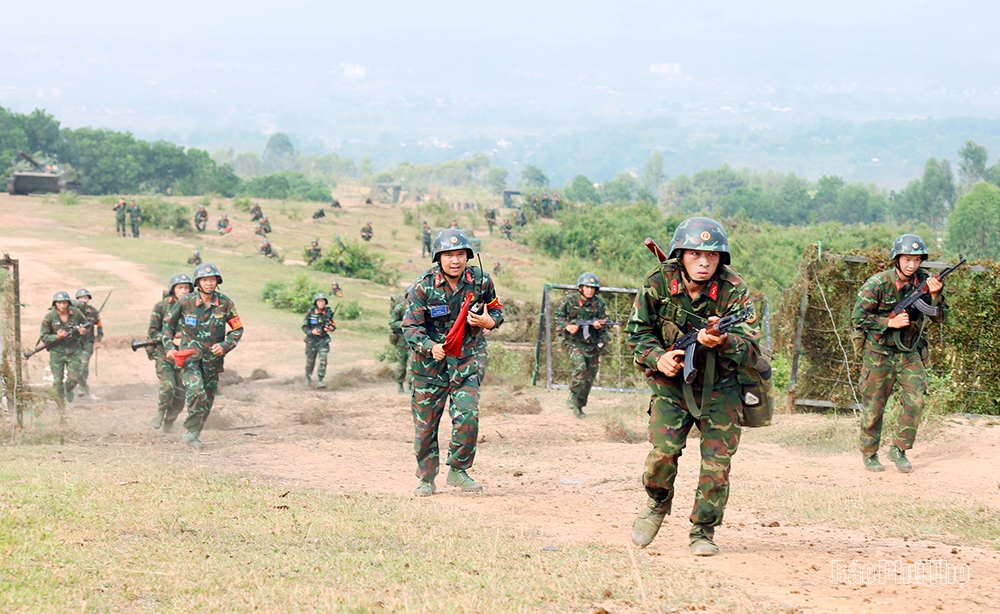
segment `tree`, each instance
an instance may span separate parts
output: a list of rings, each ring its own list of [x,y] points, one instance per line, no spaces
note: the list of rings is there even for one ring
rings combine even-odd
[[[528,187],[543,187],[549,185],[549,180],[542,170],[539,167],[529,164],[521,171],[521,180],[524,185]]]
[[[1000,189],[984,181],[974,185],[959,201],[947,221],[947,235],[949,248],[974,258],[1000,258]]]
[[[838,196],[845,183],[841,177],[837,176],[822,176],[817,183],[817,190],[812,199],[812,205],[820,222],[840,219],[838,212]]]
[[[371,158],[368,154],[364,154],[360,160],[359,173],[360,176],[363,181],[367,181],[370,177],[373,171]]]
[[[639,187],[639,182],[630,172],[621,172],[611,180],[602,184],[600,189],[601,199],[605,202],[634,201]]]
[[[986,163],[988,159],[988,150],[983,146],[979,145],[970,139],[965,144],[959,152],[960,157],[959,172],[963,185],[967,188],[978,182],[983,180],[986,172]]]
[[[593,183],[584,175],[580,174],[575,177],[569,185],[565,188],[564,192],[567,198],[574,201],[595,204],[600,202],[600,195]]]
[[[287,134],[280,132],[272,134],[268,140],[263,153],[263,162],[266,170],[270,171],[283,170],[294,155],[294,148]]]
[[[648,157],[645,163],[642,174],[642,184],[654,194],[658,194],[659,187],[663,184],[664,178],[663,157],[660,151],[654,150]]]
[[[494,194],[499,195],[506,189],[506,182],[509,174],[507,170],[501,167],[492,166],[489,170],[487,176],[487,182]]]

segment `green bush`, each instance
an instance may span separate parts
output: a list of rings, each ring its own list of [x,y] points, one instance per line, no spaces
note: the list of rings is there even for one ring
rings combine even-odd
[[[144,197],[136,200],[142,211],[142,225],[150,227],[169,230],[179,234],[184,234],[192,232],[191,213],[187,205],[162,200],[158,197]]]
[[[80,202],[79,196],[75,192],[69,191],[59,193],[58,200],[60,204],[69,206],[78,205]]]
[[[352,241],[341,243],[343,250],[339,254],[335,251],[326,253],[318,260],[310,265],[315,269],[351,278],[366,279],[382,285],[395,285],[399,279],[399,272],[385,266],[385,256],[380,253],[370,250],[368,246]]]
[[[358,301],[353,299],[349,301],[343,301],[338,304],[336,315],[338,319],[349,320],[356,320],[364,316],[366,312],[365,310]]]
[[[245,196],[282,200],[293,199],[320,202],[332,202],[333,198],[329,188],[321,183],[311,181],[302,173],[290,171],[280,171],[273,174],[255,177],[245,182],[240,186],[239,193]]]
[[[235,209],[245,212],[249,212],[252,206],[251,199],[245,196],[234,198],[232,202]]]
[[[263,300],[274,308],[290,310],[299,313],[304,313],[313,307],[313,296],[318,292],[323,292],[323,288],[311,281],[305,273],[298,273],[290,286],[282,282],[269,281],[265,283],[262,293]]]

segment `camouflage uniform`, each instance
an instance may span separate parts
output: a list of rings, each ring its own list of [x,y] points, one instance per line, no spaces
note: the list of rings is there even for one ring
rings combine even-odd
[[[80,369],[79,386],[81,395],[85,396],[90,394],[88,382],[89,376],[89,362],[94,352],[94,343],[102,340],[104,335],[102,323],[97,309],[92,306],[81,301],[76,305],[86,320],[95,324],[87,329],[87,333],[81,338]],[[80,298],[82,294],[78,292],[76,297]]]
[[[421,257],[430,256],[432,253],[432,236],[430,227],[424,224],[422,231],[422,248]]]
[[[313,241],[307,253],[308,263],[312,264],[320,259],[322,254],[322,251],[317,241]]]
[[[911,315],[910,327],[896,331],[887,327],[888,320],[895,305],[930,276],[924,268],[918,269],[909,281],[900,281],[895,268],[877,273],[868,279],[859,291],[852,317],[853,325],[866,334],[860,388],[863,406],[860,447],[863,454],[867,457],[877,454],[880,444],[884,409],[895,384],[899,385],[902,409],[893,439],[893,445],[904,451],[912,449],[923,410],[927,381],[926,370],[920,355],[926,352],[927,340],[923,329],[928,321],[941,321],[946,307],[943,291],[929,304],[943,308],[938,316],[932,318],[920,312],[915,312],[919,317]]]
[[[477,363],[477,371],[479,375],[479,380],[480,386],[484,385],[489,363],[488,343],[487,336],[488,331],[480,330],[476,337],[476,343],[475,348]]]
[[[417,476],[431,481],[437,475],[439,464],[438,427],[447,399],[451,398],[452,435],[447,462],[454,470],[466,470],[474,463],[478,433],[479,375],[477,371],[476,330],[466,324],[459,357],[449,355],[439,362],[432,357],[432,345],[444,342],[467,297],[472,294],[486,303],[488,312],[498,327],[502,324],[502,309],[491,278],[477,267],[468,266],[459,279],[457,288],[453,293],[439,265],[435,264],[413,286],[408,295],[408,306],[402,325],[404,337],[413,352],[411,365],[413,381],[412,410],[415,426],[414,446],[417,462]],[[465,234],[460,231],[446,230],[439,233],[438,241],[446,233]]]
[[[491,208],[486,211],[485,215],[485,219],[488,225],[489,232],[492,236],[493,228],[497,221],[497,214],[496,210]]]
[[[171,430],[173,424],[184,408],[186,393],[182,378],[183,370],[172,360],[166,358],[166,350],[162,344],[155,344],[146,347],[147,358],[154,361],[156,375],[159,381],[158,404],[157,416],[154,425],[158,428],[161,423],[166,431]],[[155,304],[150,315],[146,338],[153,340],[163,339],[164,320],[178,302],[172,294],[174,285],[172,282],[170,291],[165,298]],[[190,278],[184,275],[184,280],[176,283],[190,283]],[[178,274],[172,281],[182,277]],[[171,342],[169,347],[176,348]]]
[[[511,234],[513,229],[511,225],[508,220],[505,220],[503,225],[501,226],[500,230],[505,239],[511,240]]]
[[[396,382],[401,393],[406,380],[407,368],[410,351],[402,331],[402,324],[407,308],[406,295],[392,297],[389,323],[390,333],[389,340],[396,352]]]
[[[53,377],[53,387],[60,401],[72,401],[74,388],[79,384],[81,365],[81,340],[76,328],[87,321],[82,312],[72,305],[68,305],[67,321],[63,322],[54,306],[46,314],[41,322],[40,337],[42,343],[51,343],[57,340],[57,330],[72,331],[72,336],[63,340],[48,348],[51,373]],[[65,300],[69,301],[69,297],[65,294]]]
[[[195,290],[172,306],[163,323],[161,341],[164,348],[173,349],[174,331],[181,330],[181,350],[196,350],[184,363],[182,380],[186,391],[186,404],[189,412],[183,426],[190,433],[199,435],[211,411],[218,386],[219,375],[224,371],[224,356],[215,356],[209,349],[218,342],[226,354],[232,351],[243,336],[244,328],[233,301],[216,289],[209,302],[203,302],[197,289],[199,274],[213,273],[221,279],[215,266],[205,262],[195,272]],[[227,324],[230,330],[226,332]]]
[[[251,221],[256,221],[260,220],[263,216],[262,209],[258,203],[254,203],[250,210],[251,216]]]
[[[200,232],[204,232],[207,226],[208,216],[207,212],[203,206],[198,209],[195,215],[195,225],[196,229]]]
[[[697,426],[700,432],[701,469],[695,500],[690,518],[692,543],[699,538],[712,539],[715,527],[721,524],[729,493],[729,476],[731,460],[737,449],[741,433],[742,405],[736,371],[754,365],[760,356],[758,330],[755,313],[749,320],[729,330],[726,341],[715,349],[697,345],[695,357],[698,376],[693,384],[684,384],[681,373],[669,378],[662,374],[649,382],[653,393],[650,403],[649,439],[653,447],[646,459],[643,480],[650,512],[670,514],[679,460],[692,427]],[[684,249],[725,252],[715,276],[694,300],[688,295],[682,275],[683,267],[679,259],[673,258],[646,274],[643,286],[637,296],[626,329],[637,366],[656,369],[658,360],[680,335],[705,327],[709,316],[721,317],[741,313],[752,304],[748,287],[734,270],[728,266],[728,244],[711,242],[712,236],[699,247],[697,237],[669,253],[674,255]],[[717,222],[712,221],[724,239],[725,235]],[[677,233],[684,236],[683,223]]]
[[[121,236],[125,237],[127,236],[126,217],[128,207],[125,202],[122,200],[113,207],[115,213],[116,223],[116,235],[120,234]]]
[[[139,237],[139,228],[142,218],[142,210],[133,200],[133,204],[128,208],[128,212],[132,235],[134,239]]]
[[[328,306],[322,309],[318,308],[315,303],[320,298],[326,298],[326,296],[318,294],[314,298],[314,307],[305,314],[301,329],[305,333],[306,379],[309,383],[318,358],[319,365],[316,372],[318,383],[321,385],[326,373],[328,356],[330,345],[330,338],[329,333],[336,330],[332,311]],[[321,330],[320,335],[313,335],[312,331],[317,328]]]
[[[363,227],[361,231],[361,235],[364,241],[370,241],[373,236],[373,228],[370,222]]]
[[[599,330],[590,325],[588,332],[589,339],[583,339],[584,329],[582,325],[576,334],[570,335],[565,329],[567,325],[583,320],[599,320],[606,319],[606,302],[596,294],[588,300],[581,294],[567,296],[556,312],[556,326],[568,347],[572,368],[572,377],[570,387],[570,395],[567,403],[578,415],[582,415],[582,408],[586,407],[591,389],[598,372],[604,327]]]

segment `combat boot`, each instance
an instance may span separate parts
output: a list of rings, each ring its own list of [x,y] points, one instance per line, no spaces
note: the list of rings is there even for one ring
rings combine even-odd
[[[869,456],[864,456],[864,462],[866,470],[873,472],[884,472],[884,467],[879,460],[877,452]]]
[[[451,486],[459,487],[466,492],[482,492],[483,486],[470,477],[465,470],[451,468],[447,478],[447,484]]]
[[[323,378],[318,378],[317,381],[316,385],[316,389],[325,389],[326,387],[323,381]]]
[[[198,450],[204,447],[204,443],[200,441],[198,433],[187,431],[182,437],[182,442],[185,443],[194,449]]]
[[[397,382],[397,393],[400,394],[405,394],[406,391],[402,382]]]
[[[894,445],[890,446],[888,456],[894,463],[899,471],[905,473],[911,472],[913,468],[912,465],[905,455],[905,451]]]
[[[174,421],[164,421],[162,427],[162,431],[166,434],[174,432]]]
[[[433,478],[422,478],[419,485],[414,492],[414,495],[418,497],[424,497],[433,495],[436,491],[436,486]]]
[[[163,410],[158,410],[154,416],[152,422],[152,426],[154,430],[159,429],[162,425],[164,421],[165,413]]]
[[[693,555],[698,556],[714,556],[719,554],[719,549],[712,540],[714,536],[714,528],[703,525],[693,525],[690,535],[690,548]]]
[[[661,503],[657,503],[651,500],[649,505],[636,519],[633,523],[631,536],[634,544],[639,547],[644,548],[650,544],[656,536],[668,511],[667,506]]]
[[[305,387],[307,388],[311,388],[312,384],[311,375],[307,374],[305,377]]]

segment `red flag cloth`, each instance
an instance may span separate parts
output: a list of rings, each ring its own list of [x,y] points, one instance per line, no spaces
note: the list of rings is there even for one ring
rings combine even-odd
[[[196,350],[192,349],[188,349],[186,350],[179,350],[175,351],[174,356],[174,360],[178,368],[182,368],[187,358],[194,354]]]
[[[462,344],[466,327],[468,314],[473,295],[470,293],[466,298],[456,320],[446,336],[444,347],[446,355],[457,357],[461,357]]]

